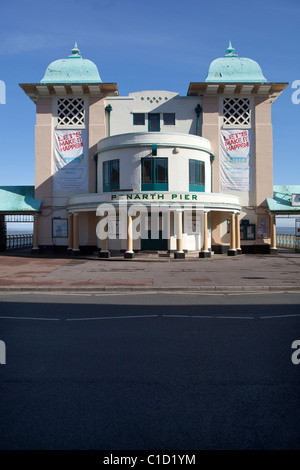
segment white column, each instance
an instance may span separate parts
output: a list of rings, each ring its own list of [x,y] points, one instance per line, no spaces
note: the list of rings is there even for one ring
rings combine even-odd
[[[237,253],[238,255],[242,253],[240,242],[240,220],[238,212],[235,216],[236,230],[236,247]]]
[[[276,237],[276,222],[275,215],[271,214],[270,217],[271,238],[271,243],[270,250],[271,254],[277,254]]]
[[[71,253],[73,249],[73,215],[74,214],[70,213],[68,215],[68,250],[67,248],[68,253]]]
[[[208,246],[208,211],[204,211],[203,218],[203,248],[199,255],[200,258],[210,258],[211,256],[211,251],[209,251]]]
[[[127,213],[127,249],[125,253],[124,254],[124,258],[130,259],[134,258],[133,244],[132,231],[132,216]]]
[[[230,247],[228,251],[228,256],[235,256],[237,255],[236,244],[236,226],[235,213],[232,213],[230,217]]]
[[[101,238],[100,241],[100,248],[98,254],[98,258],[108,258],[110,257],[110,253],[108,247],[108,218],[105,226],[104,227],[104,232],[106,233],[106,237]],[[100,218],[103,220],[104,217]]]
[[[38,238],[38,214],[34,214],[34,219],[33,236],[33,245],[32,250],[33,252],[37,252],[39,251]]]
[[[176,251],[174,254],[174,258],[177,259],[183,259],[185,258],[185,254],[183,250],[183,238],[182,240],[183,234],[183,220],[182,222],[183,215],[183,211],[179,209],[175,211],[174,218],[174,232],[176,235]]]
[[[79,214],[77,213],[73,213],[73,247],[72,251],[74,255],[78,255],[80,253],[79,244]]]

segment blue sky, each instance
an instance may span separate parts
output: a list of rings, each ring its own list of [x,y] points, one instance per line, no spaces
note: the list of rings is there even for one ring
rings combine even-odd
[[[300,105],[292,104],[292,83],[300,78],[300,4],[299,0],[272,0],[244,2],[233,0],[229,2],[218,1],[187,0],[179,3],[172,0],[154,0],[147,2],[132,0],[71,0],[44,2],[33,0],[12,0],[0,6],[0,79],[6,83],[6,104],[0,104],[1,143],[0,150],[0,185],[34,184],[34,140],[35,106],[19,87],[18,83],[38,83],[42,78],[46,68],[53,60],[67,57],[76,40],[84,58],[92,59],[97,65],[103,82],[116,82],[121,96],[131,92],[149,89],[170,90],[185,96],[190,82],[204,81],[211,61],[223,56],[230,40],[239,56],[252,58],[259,63],[267,80],[271,82],[289,82],[289,86],[272,106],[272,118],[274,133],[274,184],[300,184]]]

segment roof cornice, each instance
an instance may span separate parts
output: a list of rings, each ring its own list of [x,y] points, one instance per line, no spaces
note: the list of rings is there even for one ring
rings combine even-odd
[[[239,95],[242,97],[251,95],[269,98],[273,103],[288,85],[288,83],[262,82],[263,83],[248,83],[244,82],[240,83],[233,82],[229,83],[201,82],[191,82],[187,94],[189,96],[202,96],[225,95]]]
[[[117,83],[84,83],[80,84],[76,83],[72,84],[52,83],[45,84],[37,83],[18,84],[31,100],[36,103],[38,99],[57,95],[58,96],[83,96],[89,95],[92,97],[99,97],[118,96],[119,94]]]

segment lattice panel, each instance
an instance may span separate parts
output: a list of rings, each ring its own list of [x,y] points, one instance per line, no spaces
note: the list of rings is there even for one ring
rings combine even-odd
[[[84,110],[84,100],[81,98],[74,98],[70,99],[58,99],[58,126],[84,126],[85,113]]]
[[[250,125],[250,100],[247,98],[224,98],[223,105],[223,125],[228,126],[237,126],[241,127]]]
[[[5,215],[5,222],[33,222],[34,220],[34,216],[25,214],[26,215],[20,214],[8,214],[10,215]]]

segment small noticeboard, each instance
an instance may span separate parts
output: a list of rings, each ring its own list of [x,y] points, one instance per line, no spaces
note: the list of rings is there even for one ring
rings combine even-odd
[[[68,219],[66,218],[53,218],[52,221],[52,238],[67,238],[68,236]]]

